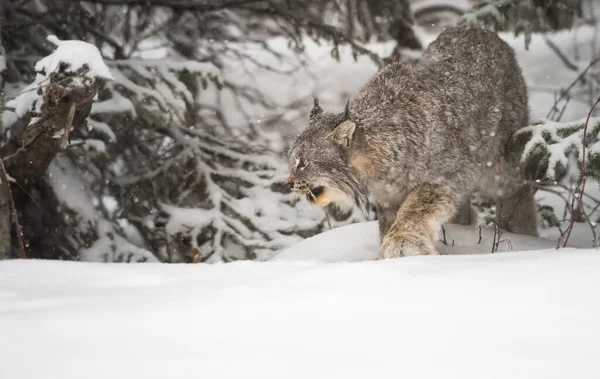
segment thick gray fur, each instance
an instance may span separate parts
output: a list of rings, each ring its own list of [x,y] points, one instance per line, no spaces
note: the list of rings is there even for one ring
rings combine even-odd
[[[382,241],[380,258],[419,254],[436,254],[432,249],[433,230],[454,216],[457,222],[472,223],[468,196],[475,191],[497,200],[501,210],[500,227],[517,233],[537,235],[535,204],[530,186],[524,185],[517,155],[506,154],[506,147],[514,131],[528,124],[527,92],[522,74],[512,49],[493,32],[479,29],[451,28],[443,32],[426,50],[418,63],[395,62],[381,69],[350,103],[349,115],[325,113],[317,105],[311,114],[308,127],[294,142],[289,152],[290,182],[296,191],[301,192],[321,186],[331,190],[329,200],[345,207],[354,202],[364,209],[367,205],[367,195],[371,193],[377,209]]]

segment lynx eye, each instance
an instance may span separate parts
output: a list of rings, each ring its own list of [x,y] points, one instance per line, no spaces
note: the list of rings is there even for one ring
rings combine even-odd
[[[305,160],[301,158],[297,158],[295,162],[296,164],[296,169],[298,170],[302,170],[306,168],[308,164],[308,162],[304,161]]]

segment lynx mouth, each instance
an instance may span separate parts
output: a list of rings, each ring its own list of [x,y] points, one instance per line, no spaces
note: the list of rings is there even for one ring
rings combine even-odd
[[[321,196],[325,191],[325,187],[323,186],[319,186],[309,190],[311,191],[307,194],[306,195],[307,199],[311,202],[315,202],[315,200]]]

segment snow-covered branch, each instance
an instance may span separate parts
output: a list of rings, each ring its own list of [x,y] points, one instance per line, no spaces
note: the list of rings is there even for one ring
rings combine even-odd
[[[567,171],[569,164],[574,160],[580,165],[582,161],[583,144],[586,143],[586,166],[592,176],[600,180],[600,142],[597,137],[600,130],[600,118],[596,117],[589,120],[588,129],[584,137],[585,118],[569,122],[557,122],[546,119],[538,120],[531,125],[518,131],[515,136],[516,146],[523,147],[522,160],[531,167],[535,167],[535,178],[540,179],[559,180]]]

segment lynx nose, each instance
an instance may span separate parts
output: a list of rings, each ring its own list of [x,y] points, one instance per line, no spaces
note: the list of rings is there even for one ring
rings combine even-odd
[[[286,182],[291,191],[292,189],[293,191],[295,184],[295,180],[294,176],[289,176]]]
[[[298,180],[293,176],[290,176],[287,180],[287,184],[292,191],[303,193],[307,192],[309,188],[308,184],[303,180],[302,179]]]

